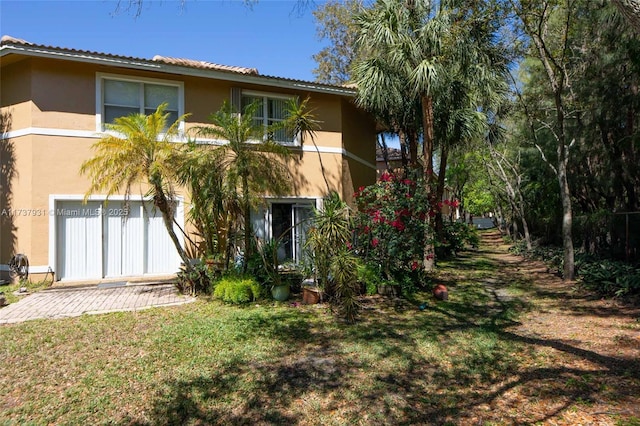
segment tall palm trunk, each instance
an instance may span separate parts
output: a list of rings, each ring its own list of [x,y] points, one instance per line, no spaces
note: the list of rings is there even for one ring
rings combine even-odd
[[[243,272],[246,272],[248,263],[248,258],[251,253],[251,225],[250,212],[249,189],[248,177],[246,173],[242,175],[243,208],[244,222],[244,247],[243,268]]]
[[[424,180],[426,193],[429,194],[430,206],[430,210],[434,212],[435,204],[434,197],[432,196],[433,182],[433,166],[434,132],[433,125],[434,121],[433,100],[431,96],[424,94],[421,97],[422,109],[423,131],[424,136],[423,142]],[[435,266],[435,257],[433,228],[431,216],[427,215],[427,223],[424,233],[424,248],[423,267],[425,271],[432,271]]]

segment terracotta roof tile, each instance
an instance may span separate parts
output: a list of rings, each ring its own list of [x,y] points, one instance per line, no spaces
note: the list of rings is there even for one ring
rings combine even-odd
[[[219,70],[251,75],[259,75],[257,68],[250,68],[235,66],[222,65],[204,61],[201,61],[183,58],[174,58],[157,55],[151,60],[172,65],[177,65],[195,68]]]

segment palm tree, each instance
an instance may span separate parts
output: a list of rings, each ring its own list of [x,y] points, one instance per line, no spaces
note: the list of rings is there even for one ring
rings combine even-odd
[[[438,181],[435,193],[436,200],[441,201],[444,192],[447,164],[450,152],[456,148],[461,148],[473,141],[483,140],[490,131],[489,127],[507,96],[507,79],[508,73],[505,49],[496,40],[496,34],[499,29],[499,9],[489,4],[484,6],[474,3],[470,6],[453,9],[451,13],[451,22],[452,26],[446,41],[446,57],[443,62],[447,72],[438,79],[438,86],[434,94],[434,131],[439,147],[440,161]],[[436,221],[436,232],[441,236],[442,226],[442,215],[438,213],[435,217]]]
[[[286,159],[290,153],[288,148],[274,141],[268,136],[265,140],[265,135],[273,135],[273,129],[267,129],[260,123],[255,123],[253,118],[261,103],[253,102],[246,107],[240,116],[226,100],[221,109],[210,116],[211,126],[202,126],[195,129],[200,136],[212,137],[221,141],[220,145],[212,150],[213,163],[225,172],[224,185],[230,193],[238,193],[244,222],[244,265],[246,269],[246,261],[251,252],[251,222],[250,218],[251,206],[256,204],[256,199],[252,198],[252,194],[272,193],[278,195],[286,192],[290,187],[289,172],[284,162],[279,160]]]
[[[177,165],[178,175],[178,183],[189,188],[191,207],[188,214],[190,222],[194,225],[197,241],[195,245],[201,255],[206,256],[213,256],[228,263],[230,258],[229,245],[234,226],[234,219],[241,216],[240,204],[236,190],[231,190],[224,184],[225,172],[218,166],[214,146],[205,144],[198,144],[194,141],[188,141]]]
[[[154,207],[161,212],[165,227],[174,245],[186,268],[190,268],[189,259],[174,230],[174,212],[176,204],[176,196],[173,180],[175,173],[173,164],[177,150],[176,145],[170,140],[179,134],[179,124],[187,115],[181,116],[167,128],[167,122],[170,114],[165,112],[167,103],[159,105],[154,113],[147,115],[138,113],[115,119],[115,123],[106,125],[106,129],[114,133],[107,133],[91,146],[95,155],[81,165],[81,173],[89,175],[91,183],[85,195],[85,202],[93,192],[106,192],[108,197],[123,190],[126,201],[131,193],[132,185],[145,184],[149,186],[148,195],[152,196]]]
[[[632,27],[637,33],[640,33],[640,0],[612,0],[612,3],[615,4],[618,9]]]
[[[432,10],[431,2],[411,0],[378,0],[373,8],[364,11],[357,19],[360,30],[358,41],[367,52],[372,52],[368,58],[354,67],[354,78],[359,90],[359,103],[376,111],[400,112],[395,117],[396,123],[406,123],[406,112],[411,109],[406,106],[417,103],[420,107],[420,111],[423,139],[422,157],[424,165],[424,177],[427,193],[432,193],[433,177],[434,130],[433,92],[443,71],[442,66],[442,47],[441,40],[447,35],[449,19],[445,9]],[[424,258],[423,263],[425,270],[432,270],[434,266],[433,238],[430,227],[426,227]],[[414,151],[410,146],[410,152]]]
[[[309,108],[310,97],[305,98],[302,102],[296,97],[291,99],[287,102],[286,109],[287,118],[283,125],[294,135],[298,135],[301,147],[303,146],[306,138],[310,138],[317,152],[322,174],[327,190],[327,195],[332,192],[326,175],[326,171],[322,160],[322,156],[315,141],[316,132],[320,129],[320,123],[315,117],[314,110]]]

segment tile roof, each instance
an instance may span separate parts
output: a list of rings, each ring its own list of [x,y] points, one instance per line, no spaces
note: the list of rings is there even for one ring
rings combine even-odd
[[[0,40],[0,46],[22,46],[32,49],[40,49],[46,51],[41,53],[50,53],[67,55],[91,57],[98,60],[112,60],[116,62],[133,62],[146,65],[164,65],[184,67],[195,70],[212,71],[219,71],[241,76],[254,77],[264,80],[294,84],[298,87],[343,94],[351,96],[355,95],[356,89],[348,84],[343,86],[260,74],[256,68],[222,65],[209,62],[182,58],[175,58],[156,55],[151,59],[105,53],[101,52],[60,47],[33,43],[4,34]]]
[[[194,68],[209,69],[234,72],[243,74],[256,75],[260,75],[256,68],[250,68],[235,66],[222,65],[208,62],[182,58],[174,58],[157,55],[152,58],[153,61],[166,63],[167,64],[184,66]]]

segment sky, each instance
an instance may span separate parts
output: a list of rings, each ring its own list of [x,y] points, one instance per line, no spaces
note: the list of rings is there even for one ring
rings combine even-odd
[[[151,59],[155,55],[193,59],[228,65],[257,68],[261,74],[313,81],[315,64],[312,58],[327,42],[318,40],[312,11],[319,1],[300,11],[295,1],[260,0],[251,7],[239,0],[187,0],[182,8],[179,0],[145,0],[142,12],[137,18],[134,11],[117,10],[118,3],[114,0],[39,1],[23,0],[0,0],[0,33],[39,44]],[[129,0],[122,0],[122,5],[127,5]]]

